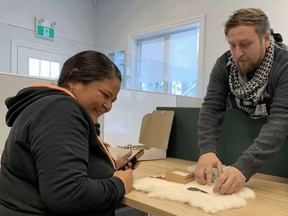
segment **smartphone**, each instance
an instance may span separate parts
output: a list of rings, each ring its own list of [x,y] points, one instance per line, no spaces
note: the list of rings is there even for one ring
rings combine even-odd
[[[137,164],[138,160],[144,153],[144,149],[142,149],[140,150],[135,154],[131,157],[130,158],[129,160],[118,168],[118,170],[125,170],[125,167],[128,166],[129,162],[130,163],[133,165],[129,167],[132,168]]]

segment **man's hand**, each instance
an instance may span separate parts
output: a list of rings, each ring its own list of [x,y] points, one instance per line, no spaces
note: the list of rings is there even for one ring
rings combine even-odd
[[[212,168],[217,168],[218,174],[219,177],[222,174],[223,170],[221,161],[218,158],[215,153],[210,152],[202,155],[200,157],[196,165],[195,176],[196,179],[198,183],[210,185],[212,181],[212,177],[213,171],[212,173]]]
[[[234,167],[229,167],[220,175],[213,189],[213,192],[221,194],[232,194],[238,192],[242,187],[245,184],[246,180],[245,176],[239,170]]]

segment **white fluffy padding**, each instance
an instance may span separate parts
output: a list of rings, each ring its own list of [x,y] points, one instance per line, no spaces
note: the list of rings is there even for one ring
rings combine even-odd
[[[244,207],[246,204],[246,199],[251,198],[255,198],[255,194],[254,191],[246,187],[244,187],[237,193],[230,195],[222,195],[213,192],[213,184],[208,186],[199,184],[195,181],[185,184],[176,183],[154,178],[146,177],[141,179],[135,180],[133,186],[135,190],[146,192],[148,197],[158,198],[182,202],[201,209],[207,213],[215,213],[227,209]],[[207,194],[199,191],[191,191],[186,189],[190,187],[196,187],[204,191],[208,192]]]

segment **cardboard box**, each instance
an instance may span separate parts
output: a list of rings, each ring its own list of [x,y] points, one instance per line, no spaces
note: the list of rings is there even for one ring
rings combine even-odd
[[[139,142],[134,144],[130,144],[125,146],[121,146],[113,147],[112,145],[109,149],[113,157],[118,157],[116,156],[123,155],[131,149],[133,150],[133,154],[140,149],[144,149],[144,155],[138,160],[146,160],[165,159],[169,141],[174,115],[174,111],[160,110],[154,110],[153,112],[145,115],[142,120],[139,138]]]
[[[194,173],[190,171],[181,169],[174,169],[166,172],[166,178],[164,178],[168,181],[179,183],[186,184],[194,180]]]

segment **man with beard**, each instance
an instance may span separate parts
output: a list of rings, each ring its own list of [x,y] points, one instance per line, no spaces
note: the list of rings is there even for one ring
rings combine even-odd
[[[224,32],[231,50],[224,53],[216,62],[211,73],[206,95],[200,113],[198,127],[198,144],[200,152],[200,156],[196,166],[195,175],[197,181],[202,184],[211,184],[212,180],[212,168],[216,168],[218,173],[218,178],[214,187],[214,192],[221,194],[231,194],[239,191],[244,184],[278,152],[285,142],[288,134],[288,51],[279,48],[270,33],[270,25],[269,20],[265,13],[260,9],[254,8],[244,8],[236,11],[230,16],[226,23]],[[248,149],[243,152],[236,162],[223,171],[223,166],[217,155],[217,146],[221,132],[222,125],[227,105],[228,106],[239,109],[252,118],[257,118],[268,117],[267,121],[260,130],[258,135]]]

